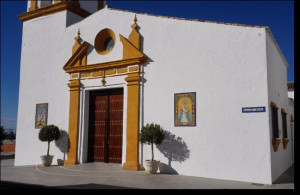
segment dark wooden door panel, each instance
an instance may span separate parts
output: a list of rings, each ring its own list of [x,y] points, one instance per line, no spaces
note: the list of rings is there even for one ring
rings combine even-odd
[[[122,143],[123,121],[123,89],[113,89],[115,90],[100,91],[90,92],[90,111],[89,116],[88,151],[88,162],[110,162],[121,163],[122,159]]]
[[[106,124],[107,118],[108,97],[107,96],[99,95],[91,93],[91,97],[90,99],[91,103],[89,117],[90,115],[89,126],[89,150],[90,154],[88,155],[89,157],[89,161],[92,162],[104,162],[105,160],[105,152],[106,148],[105,143]]]
[[[122,151],[122,140],[123,120],[123,94],[115,94],[109,96],[109,148],[109,155],[108,161],[110,162],[121,163]]]

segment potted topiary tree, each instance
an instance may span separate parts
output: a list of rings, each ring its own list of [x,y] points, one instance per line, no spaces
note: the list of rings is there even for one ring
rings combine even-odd
[[[141,143],[151,145],[151,148],[152,156],[151,160],[146,160],[144,161],[144,165],[146,172],[153,174],[157,172],[160,161],[156,160],[154,160],[154,156],[153,145],[158,145],[162,143],[164,139],[164,132],[160,125],[152,123],[151,124],[147,123],[146,126],[143,126],[140,133],[139,139]]]
[[[49,155],[50,145],[50,143],[51,141],[59,139],[60,135],[60,132],[58,127],[54,125],[47,125],[49,126],[44,126],[40,131],[38,137],[40,141],[44,142],[48,142],[48,146],[47,155],[42,155],[41,157],[43,166],[50,166],[52,162],[53,158],[53,155]]]

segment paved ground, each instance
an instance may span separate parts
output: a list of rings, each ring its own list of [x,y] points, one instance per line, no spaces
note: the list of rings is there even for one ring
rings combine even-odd
[[[149,175],[143,171],[133,171],[122,169],[120,164],[93,163],[89,163],[72,166],[55,166],[45,167],[40,165],[32,166],[21,166],[15,167],[13,166],[14,158],[14,153],[1,153],[1,189],[21,188],[25,189],[40,188],[54,188],[58,189],[62,188],[67,189],[294,189],[294,171],[293,166],[286,172],[272,185],[265,185],[241,182],[193,177],[176,175],[158,174]]]

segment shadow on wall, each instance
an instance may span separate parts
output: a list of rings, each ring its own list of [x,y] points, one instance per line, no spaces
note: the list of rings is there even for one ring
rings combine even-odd
[[[159,167],[160,173],[174,174],[178,174],[176,170],[172,168],[172,164],[171,166],[172,161],[176,161],[181,163],[190,157],[190,151],[187,146],[185,142],[183,141],[181,137],[175,137],[177,136],[168,131],[165,131],[165,139],[161,145],[157,145],[157,149],[168,159],[168,164],[162,163],[160,163]]]
[[[56,141],[55,142],[56,147],[58,147],[60,151],[64,154],[63,159],[57,159],[57,163],[59,166],[64,164],[66,153],[68,153],[69,149],[69,137],[67,132],[63,130],[60,130],[60,138]]]

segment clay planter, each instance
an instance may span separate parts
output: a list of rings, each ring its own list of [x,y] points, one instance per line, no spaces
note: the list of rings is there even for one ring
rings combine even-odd
[[[281,142],[281,140],[277,139],[273,139],[272,141],[274,152],[277,152],[278,150],[279,145]]]
[[[289,141],[289,139],[283,139],[283,148],[286,149]]]
[[[156,160],[153,161],[149,160],[145,160],[144,162],[144,166],[147,173],[151,174],[155,174],[157,172],[159,165],[160,161],[156,161]]]
[[[49,166],[53,163],[52,162],[54,156],[52,155],[46,156],[48,155],[43,155],[41,156],[42,164],[45,166]]]

